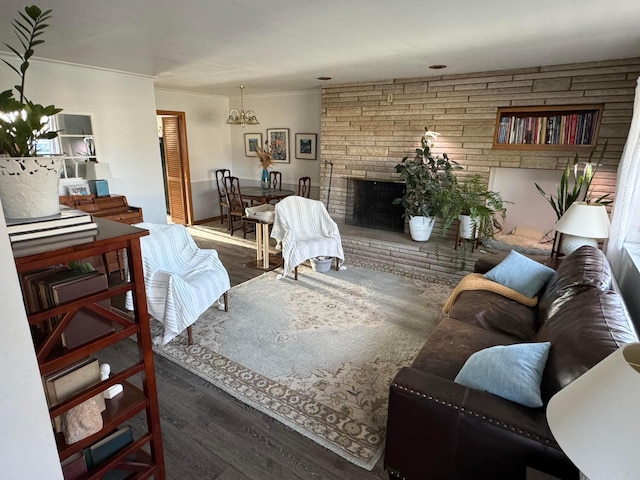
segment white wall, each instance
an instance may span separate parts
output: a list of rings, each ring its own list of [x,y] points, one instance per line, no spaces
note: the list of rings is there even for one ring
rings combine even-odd
[[[0,465],[2,465],[2,478],[45,479],[63,479],[41,379],[36,359],[4,218],[0,217],[0,261],[3,273],[0,277],[0,303],[2,307],[2,333],[0,339],[0,429],[3,433],[0,437]]]
[[[25,92],[31,100],[45,105],[54,104],[66,113],[77,113],[92,114],[97,147],[98,161],[109,163],[113,178],[109,183],[111,193],[126,195],[130,204],[142,207],[145,221],[166,223],[163,183],[155,115],[155,101],[152,78],[46,61],[33,61],[28,72]],[[6,67],[0,70],[0,85],[6,86],[2,90],[15,83],[17,76]]]
[[[562,175],[562,171],[542,169],[509,168],[497,167],[491,169],[489,184],[489,190],[500,192],[502,199],[512,203],[506,205],[506,214],[503,231],[505,233],[509,233],[517,226],[533,228],[545,233],[555,228],[557,217],[553,209],[546,199],[535,188],[536,182],[548,194],[557,195],[557,187]]]

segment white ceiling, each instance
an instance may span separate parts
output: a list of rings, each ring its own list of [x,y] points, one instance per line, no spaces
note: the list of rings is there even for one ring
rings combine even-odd
[[[240,84],[246,85],[245,95],[315,89],[332,84],[483,71],[633,57],[640,56],[640,0],[634,0],[474,0],[424,1],[410,0],[147,0],[43,0],[36,3],[43,9],[53,8],[53,17],[45,34],[46,43],[36,48],[36,57],[154,76],[157,87],[238,97]],[[0,42],[18,45],[9,22],[27,3],[23,0],[2,0],[0,7]],[[448,68],[436,71],[426,68],[433,64],[447,64]],[[316,79],[320,76],[329,76],[334,79],[325,83]]]

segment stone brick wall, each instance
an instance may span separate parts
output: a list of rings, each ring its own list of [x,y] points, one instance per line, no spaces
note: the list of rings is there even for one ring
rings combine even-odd
[[[344,222],[349,177],[376,179],[398,179],[393,167],[405,156],[413,156],[425,126],[440,133],[434,152],[440,154],[445,152],[465,169],[460,174],[479,174],[488,182],[490,167],[504,167],[562,169],[574,153],[570,151],[500,150],[492,149],[498,107],[543,105],[605,104],[594,158],[598,156],[604,143],[609,141],[603,163],[594,183],[594,194],[613,192],[617,167],[631,122],[636,80],[640,74],[640,58],[629,59],[458,75],[447,75],[352,84],[324,88],[322,94],[321,161],[334,162],[329,211],[337,223]],[[322,165],[320,188],[321,200],[326,201],[329,184],[330,166]],[[580,158],[588,159],[588,152],[580,152]]]

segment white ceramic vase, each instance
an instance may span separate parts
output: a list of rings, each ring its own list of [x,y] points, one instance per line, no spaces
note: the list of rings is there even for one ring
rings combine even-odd
[[[435,221],[435,217],[411,216],[409,222],[409,226],[411,238],[415,241],[425,241],[429,240],[431,234],[434,226]]]
[[[58,187],[62,163],[62,157],[25,157],[21,158],[7,157],[0,157],[0,197],[5,218],[13,220],[26,220],[56,215],[60,212]]]
[[[479,233],[478,228],[474,228],[475,225],[471,216],[467,215],[459,215],[459,237],[465,239],[473,239],[478,238]]]

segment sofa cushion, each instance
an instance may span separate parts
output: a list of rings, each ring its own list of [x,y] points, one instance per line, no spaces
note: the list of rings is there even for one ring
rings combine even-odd
[[[481,350],[475,353],[469,358],[456,377],[455,382],[466,386],[488,392],[501,397],[529,407],[535,408],[543,405],[540,392],[540,385],[550,346],[549,341],[540,343],[525,343],[503,346],[496,346]]]
[[[527,297],[534,298],[547,283],[554,273],[554,270],[513,250],[512,250],[506,258],[495,267],[484,274],[484,277],[501,284],[519,292]]]
[[[453,318],[444,318],[437,325],[412,363],[412,367],[452,381],[470,356],[477,351],[492,346],[510,344],[519,342],[514,337],[484,329]]]
[[[573,300],[560,305],[555,313],[543,324],[534,340],[538,342],[549,341],[552,345],[542,381],[542,398],[545,403],[556,393],[624,344],[637,342],[638,338],[625,306],[619,294],[613,291],[601,292],[593,287],[573,296]]]
[[[555,314],[560,306],[575,295],[589,288],[594,288],[603,292],[612,289],[612,273],[608,262],[602,251],[592,246],[583,246],[575,251],[561,262],[555,274],[548,283],[540,299],[539,306],[539,316],[541,324]]]
[[[496,293],[485,291],[464,291],[459,294],[456,301],[448,312],[449,316],[486,329],[511,336],[520,341],[530,341],[537,333],[537,310]]]

